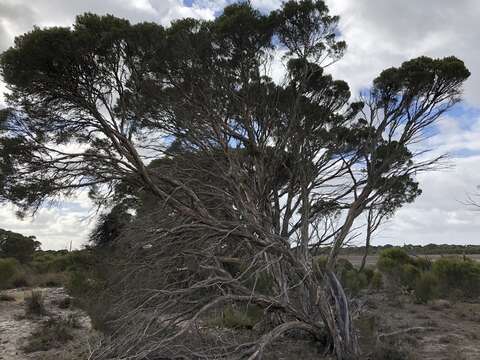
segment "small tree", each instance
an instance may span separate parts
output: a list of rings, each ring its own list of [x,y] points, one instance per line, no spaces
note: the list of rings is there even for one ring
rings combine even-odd
[[[13,258],[23,263],[30,261],[32,257],[34,252],[40,248],[40,242],[36,241],[34,236],[27,237],[17,233],[1,229],[0,230],[0,257],[7,258]]]
[[[432,168],[440,158],[426,159],[410,148],[446,110],[459,100],[462,82],[470,75],[463,62],[453,57],[441,59],[418,58],[382,72],[359,102],[351,102],[348,85],[329,76],[324,69],[341,58],[346,46],[337,39],[338,17],[330,15],[323,1],[287,1],[280,9],[264,16],[246,3],[230,5],[215,21],[181,20],[166,28],[150,23],[135,24],[111,16],[79,15],[73,28],[36,29],[17,38],[14,46],[1,56],[1,71],[9,90],[7,97],[9,108],[4,117],[2,180],[4,198],[26,210],[40,205],[44,200],[69,194],[76,189],[90,187],[92,196],[104,205],[121,185],[157,205],[157,214],[143,212],[131,237],[122,237],[119,254],[125,259],[122,290],[144,283],[155,286],[126,292],[113,310],[130,309],[118,324],[116,342],[97,357],[189,356],[188,347],[173,345],[202,314],[225,303],[252,303],[275,315],[277,326],[254,343],[231,347],[215,346],[191,350],[199,355],[260,357],[267,344],[291,328],[299,328],[321,339],[326,328],[337,359],[359,359],[358,346],[345,293],[333,270],[338,255],[356,220],[363,212],[383,204],[389,212],[420,194],[414,174]],[[275,84],[268,75],[273,52],[279,49],[285,53],[286,75],[282,84]],[[311,249],[330,243],[331,249],[324,271],[314,266]],[[270,295],[256,290],[256,281],[244,281],[266,271],[275,282]],[[231,274],[226,267],[229,262],[241,263],[245,271]],[[153,324],[144,311],[153,311],[164,319]],[[161,159],[159,166],[147,166],[152,158]]]

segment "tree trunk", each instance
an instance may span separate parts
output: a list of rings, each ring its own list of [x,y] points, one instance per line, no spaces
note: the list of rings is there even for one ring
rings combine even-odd
[[[322,318],[328,330],[337,360],[356,360],[360,359],[360,352],[358,343],[358,339],[353,327],[348,301],[342,286],[335,275],[332,271],[327,270],[324,277],[323,286],[317,289],[317,305],[319,306]]]

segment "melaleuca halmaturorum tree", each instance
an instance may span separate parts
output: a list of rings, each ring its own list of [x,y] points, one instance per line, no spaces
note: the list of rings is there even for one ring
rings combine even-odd
[[[420,193],[414,175],[435,165],[439,158],[418,157],[421,138],[442,114],[459,100],[462,82],[470,75],[463,62],[451,56],[443,59],[418,58],[382,72],[358,101],[352,103],[347,83],[332,78],[324,69],[341,58],[347,45],[337,39],[338,17],[330,15],[323,1],[287,1],[280,9],[265,16],[246,3],[230,5],[215,21],[179,20],[167,28],[151,23],[132,24],[112,16],[80,15],[72,28],[35,29],[17,38],[14,45],[1,56],[1,72],[9,90],[7,115],[3,117],[2,196],[26,211],[51,198],[68,195],[79,188],[90,188],[92,196],[100,202],[121,187],[128,189],[154,206],[138,214],[130,233],[118,240],[128,276],[123,277],[112,316],[117,318],[114,342],[97,354],[97,358],[136,358],[191,355],[260,357],[268,343],[292,328],[299,328],[321,339],[325,331],[338,360],[360,358],[356,336],[353,330],[348,300],[333,270],[339,252],[361,213],[390,214]],[[247,345],[189,344],[182,336],[203,314],[226,303],[253,303],[272,316],[275,326]],[[274,53],[282,51],[287,73],[282,83],[274,83],[269,76]],[[311,249],[327,244],[332,245],[326,269],[316,267]],[[273,281],[268,293],[255,287],[260,277],[268,275]],[[142,312],[160,313],[162,321],[154,323]],[[245,271],[231,271],[231,263],[240,264]],[[172,154],[172,140],[178,149]]]

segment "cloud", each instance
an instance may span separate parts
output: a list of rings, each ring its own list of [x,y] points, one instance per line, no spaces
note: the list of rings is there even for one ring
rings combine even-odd
[[[51,207],[43,207],[32,217],[21,220],[15,216],[15,209],[10,205],[5,205],[0,208],[0,227],[9,230],[21,233],[28,236],[35,235],[42,245],[42,249],[67,249],[71,246],[75,249],[81,248],[86,243],[89,234],[95,223],[95,217],[92,211],[92,205],[85,192],[81,192],[74,198]]]
[[[431,243],[480,244],[480,240],[478,236],[480,232],[480,214],[476,209],[465,204],[468,194],[474,190],[473,184],[480,184],[480,174],[477,169],[480,162],[480,156],[472,156],[467,158],[455,158],[455,167],[447,171],[424,173],[418,177],[423,189],[423,193],[415,202],[400,209],[390,221],[383,225],[382,229],[375,238],[374,245],[387,243],[400,244],[407,243],[426,244]]]
[[[478,20],[480,16],[480,2],[472,0],[461,0],[453,2],[448,0],[430,1],[420,1],[410,0],[395,2],[379,0],[362,1],[346,0],[327,0],[332,13],[341,15],[340,27],[341,33],[348,45],[346,56],[331,69],[335,75],[348,81],[356,92],[369,85],[374,77],[382,70],[391,66],[398,66],[402,62],[411,58],[423,55],[438,57],[454,55],[465,61],[472,74],[465,87],[465,99],[472,106],[480,106],[480,48],[476,45],[478,41]]]

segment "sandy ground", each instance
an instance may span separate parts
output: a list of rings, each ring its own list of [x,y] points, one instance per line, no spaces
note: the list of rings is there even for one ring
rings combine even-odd
[[[364,353],[368,354],[368,347],[372,346],[372,339],[378,339],[378,334],[386,334],[381,340],[392,340],[401,345],[410,352],[411,359],[416,360],[480,360],[480,301],[475,303],[468,303],[462,302],[454,303],[444,300],[437,300],[425,305],[413,303],[408,296],[393,297],[382,294],[376,294],[368,297],[363,315],[363,335],[370,336],[370,341],[364,337],[363,341]],[[368,333],[368,325],[372,325],[373,335]]]
[[[54,303],[64,298],[67,296],[63,288],[49,288],[47,289],[34,289],[40,291],[44,294],[46,308],[49,315],[33,319],[24,319],[24,298],[30,294],[31,290],[24,290],[18,289],[3,291],[2,293],[10,295],[14,297],[16,301],[0,301],[0,360],[20,360],[31,359],[42,360],[53,359],[57,360],[86,359],[84,351],[87,347],[88,338],[91,331],[91,324],[87,315],[80,310],[76,309],[61,309]],[[61,317],[65,317],[75,312],[80,324],[80,328],[74,330],[74,339],[68,343],[64,348],[58,349],[52,349],[48,351],[41,351],[28,354],[23,352],[22,347],[30,334],[46,320],[50,316]]]
[[[362,360],[370,360],[372,349],[381,342],[394,344],[408,351],[410,356],[404,360],[480,360],[480,301],[469,303],[463,302],[453,303],[443,300],[438,300],[426,305],[414,304],[408,295],[394,295],[381,292],[367,295],[361,298],[361,316],[356,322],[361,335],[360,340],[363,352]],[[23,303],[24,297],[31,291],[11,290],[5,292],[14,296],[16,301],[12,302],[0,301],[0,360],[61,360],[88,359],[88,343],[92,333],[90,321],[86,314],[77,309],[60,310],[54,302],[67,296],[62,288],[44,289],[46,306],[51,316],[65,316],[73,312],[78,313],[82,328],[75,330],[75,338],[62,348],[26,354],[21,349],[27,337],[46,319],[25,319],[20,316],[24,314]],[[321,351],[308,340],[287,338],[278,340],[272,349],[265,354],[265,360],[290,360],[294,359],[317,360],[321,358]]]

